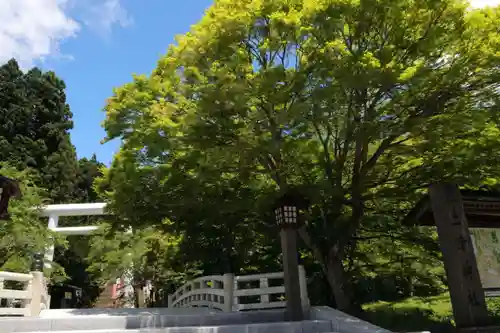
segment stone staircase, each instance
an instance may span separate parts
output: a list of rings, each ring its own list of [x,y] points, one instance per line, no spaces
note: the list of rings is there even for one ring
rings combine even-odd
[[[306,320],[298,322],[285,322],[285,309],[238,312],[222,312],[205,308],[178,308],[170,309],[166,308],[150,309],[80,309],[44,310],[38,318],[31,317],[17,318],[0,318],[0,333],[28,333],[32,332],[47,333],[144,333],[148,332],[155,333],[331,333],[335,332],[344,333],[391,333],[386,330],[327,307],[313,307],[306,314]]]

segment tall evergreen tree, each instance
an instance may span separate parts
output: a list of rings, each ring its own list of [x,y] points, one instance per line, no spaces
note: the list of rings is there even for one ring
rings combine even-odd
[[[93,187],[94,179],[98,177],[102,176],[102,170],[105,166],[104,164],[98,161],[96,156],[94,153],[90,159],[86,158],[82,158],[78,160],[78,166],[76,186],[75,193],[75,200],[79,202],[89,203],[94,202],[103,201],[99,200],[99,196],[96,192]]]
[[[69,130],[73,128],[72,114],[66,101],[65,88],[65,83],[52,72],[43,72],[36,67],[23,74],[15,60],[11,60],[4,65],[0,67],[0,161],[6,161],[20,169],[31,168],[39,172],[38,184],[48,190],[48,197],[55,203],[67,202],[73,197],[75,185],[74,181],[77,170],[77,163],[75,150],[70,141]]]

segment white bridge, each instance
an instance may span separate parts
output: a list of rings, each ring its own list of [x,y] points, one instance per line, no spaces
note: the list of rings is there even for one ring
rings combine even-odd
[[[168,296],[168,307],[206,307],[228,312],[234,311],[285,308],[285,287],[283,281],[284,273],[282,272],[250,275],[235,276],[231,274],[199,277],[187,283],[181,287],[173,294]],[[303,309],[309,309],[309,300],[307,290],[307,285],[306,274],[303,266],[299,266],[299,271],[300,291]]]

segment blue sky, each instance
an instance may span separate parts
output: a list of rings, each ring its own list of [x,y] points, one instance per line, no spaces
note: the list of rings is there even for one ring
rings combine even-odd
[[[168,45],[172,43],[175,35],[184,33],[203,16],[204,11],[211,4],[211,0],[0,0],[0,64],[14,56],[25,70],[36,64],[47,70],[53,70],[66,82],[68,102],[74,115],[74,128],[71,135],[79,157],[89,157],[95,152],[100,161],[108,164],[119,147],[119,141],[101,145],[100,142],[105,136],[100,124],[105,116],[102,110],[106,99],[112,95],[112,89],[130,81],[132,73],[146,74],[151,72],[160,56],[166,52]],[[499,4],[500,0],[472,0],[471,4],[476,7]]]
[[[82,29],[79,35],[63,43],[60,48],[60,52],[71,56],[72,60],[50,60],[45,65],[56,72],[67,83],[67,97],[74,116],[74,127],[71,136],[79,157],[90,156],[95,152],[100,161],[109,163],[120,142],[112,142],[102,145],[99,141],[105,136],[100,124],[104,118],[102,108],[106,98],[111,97],[113,88],[130,81],[132,73],[150,73],[159,58],[173,41],[174,36],[188,31],[190,26],[201,18],[205,9],[210,5],[211,0],[189,0],[179,1],[157,0],[128,0],[121,4],[128,14],[128,20],[123,24],[115,24],[106,31],[100,31],[92,28]]]
[[[105,115],[102,111],[106,98],[111,97],[113,88],[130,81],[133,73],[146,74],[151,72],[160,56],[165,53],[169,44],[173,43],[175,35],[184,33],[203,16],[204,10],[211,4],[212,0],[63,0],[0,0],[0,13],[12,10],[24,1],[28,7],[37,2],[44,5],[33,9],[33,16],[25,18],[26,25],[31,25],[30,29],[26,28],[23,45],[16,45],[6,37],[4,21],[0,15],[0,49],[5,45],[11,45],[11,56],[17,57],[24,69],[36,64],[46,70],[54,70],[67,84],[67,99],[74,116],[74,128],[71,133],[72,141],[76,148],[79,157],[89,157],[95,152],[100,161],[109,163],[119,146],[119,141],[100,145],[105,134],[101,127],[101,123]],[[51,20],[33,24],[45,9]],[[27,16],[26,8],[18,9],[18,15]],[[0,54],[0,61],[10,58],[8,54]],[[10,8],[2,10],[5,1],[11,3]],[[35,36],[30,30],[46,31]],[[4,28],[4,35],[2,40],[2,24]]]

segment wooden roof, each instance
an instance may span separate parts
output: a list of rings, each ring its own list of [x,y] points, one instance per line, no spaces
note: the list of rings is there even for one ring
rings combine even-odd
[[[496,228],[500,228],[500,192],[477,190],[479,191],[465,190],[461,190],[464,209],[468,222],[469,227]],[[434,226],[435,222],[430,204],[429,196],[425,195],[417,204],[404,219],[403,224],[408,225]]]

